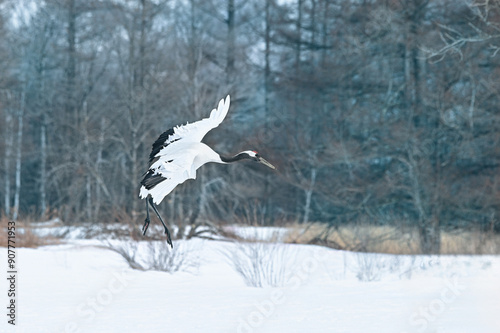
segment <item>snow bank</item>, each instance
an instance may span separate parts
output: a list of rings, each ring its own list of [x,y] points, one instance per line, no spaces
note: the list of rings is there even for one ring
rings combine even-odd
[[[165,272],[132,270],[120,255],[107,249],[98,247],[99,241],[74,241],[70,244],[44,247],[37,249],[18,249],[18,324],[13,330],[4,318],[0,324],[0,332],[265,332],[500,332],[500,289],[497,282],[500,271],[500,258],[496,256],[401,256],[352,253],[305,245],[290,245],[289,260],[283,261],[287,274],[285,283],[280,287],[257,288],[248,286],[228,260],[227,251],[234,251],[234,244],[227,242],[190,240],[191,253],[200,261],[195,272],[178,272],[171,274]],[[0,290],[6,291],[7,281],[2,279]],[[2,250],[0,261],[6,262],[6,251]]]

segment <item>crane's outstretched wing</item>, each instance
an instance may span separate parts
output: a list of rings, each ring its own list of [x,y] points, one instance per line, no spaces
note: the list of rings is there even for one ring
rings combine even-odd
[[[200,143],[204,136],[212,129],[218,126],[225,118],[229,109],[230,99],[229,94],[225,100],[221,99],[218,105],[217,109],[213,109],[209,117],[193,123],[179,126],[170,129],[161,134],[153,144],[149,159],[150,166],[141,182],[140,197],[145,198],[150,194],[155,204],[159,204],[163,199],[167,195],[179,184],[183,183],[186,179],[194,179],[196,176],[196,171],[195,160],[205,145]]]
[[[230,97],[229,95],[224,99],[220,100],[217,108],[212,110],[209,117],[190,124],[189,123],[171,128],[160,135],[158,139],[154,143],[149,158],[150,165],[154,163],[156,158],[163,155],[168,155],[170,149],[164,149],[179,141],[179,143],[186,142],[200,142],[207,133],[212,129],[218,126],[223,121],[227,114],[230,103]]]
[[[159,157],[157,160],[144,175],[142,182],[141,180],[140,197],[145,199],[150,194],[155,204],[159,204],[163,199],[167,195],[178,185],[189,179],[195,179],[197,170],[192,167],[198,152],[190,147],[187,147],[183,149],[176,149],[172,150],[168,157],[164,156]]]

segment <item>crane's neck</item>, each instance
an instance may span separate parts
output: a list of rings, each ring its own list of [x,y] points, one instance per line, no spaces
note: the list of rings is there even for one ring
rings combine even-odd
[[[248,159],[249,157],[246,153],[242,152],[231,157],[220,155],[220,160],[221,158],[222,163],[230,163],[239,161],[244,159]]]

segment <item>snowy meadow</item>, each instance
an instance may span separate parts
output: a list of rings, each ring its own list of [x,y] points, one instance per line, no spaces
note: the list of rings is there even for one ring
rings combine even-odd
[[[227,332],[500,333],[500,0],[333,1],[329,0],[162,0],[0,0],[0,260],[4,274],[0,281],[0,333]],[[157,217],[161,216],[172,230],[173,250],[166,242]],[[152,202],[138,200],[149,193]]]
[[[0,326],[0,332],[242,332],[499,332],[500,290],[497,283],[500,272],[500,257],[491,255],[472,256],[394,255],[343,251],[317,246],[276,242],[276,236],[287,232],[278,228],[234,228],[240,233],[241,239],[202,240],[198,238],[174,241],[173,251],[164,241],[150,241],[127,239],[84,239],[82,230],[74,227],[58,244],[17,249],[18,267],[17,325],[8,325],[5,317]],[[40,228],[36,232],[46,236],[58,228]],[[7,279],[2,279],[1,290],[7,290]],[[6,262],[6,252],[2,248],[0,261]]]

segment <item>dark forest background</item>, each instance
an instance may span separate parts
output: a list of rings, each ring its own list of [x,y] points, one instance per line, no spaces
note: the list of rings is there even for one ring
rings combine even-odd
[[[199,170],[197,179],[180,186],[159,205],[168,222],[179,226],[227,222],[279,225],[289,222],[321,222],[333,227],[354,223],[418,228],[423,252],[439,251],[439,235],[442,230],[462,229],[500,232],[500,115],[499,104],[500,76],[500,1],[448,0],[351,0],[186,0],[182,1],[122,0],[68,0],[18,1],[0,0],[0,99],[1,213],[14,220],[28,216],[40,220],[58,217],[65,223],[131,221],[141,226],[145,215],[144,202],[138,199],[139,180],[146,167],[152,142],[167,128],[206,117],[220,99],[231,93],[232,104],[227,120],[203,140],[219,152],[229,154],[252,148],[278,167],[277,173],[251,162],[228,166],[206,165]]]

